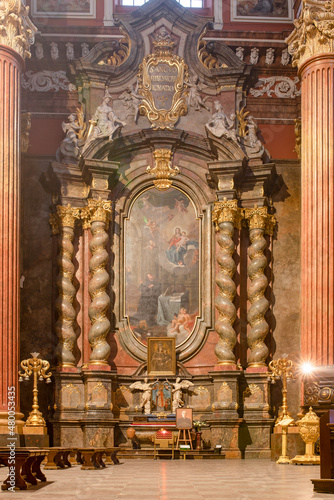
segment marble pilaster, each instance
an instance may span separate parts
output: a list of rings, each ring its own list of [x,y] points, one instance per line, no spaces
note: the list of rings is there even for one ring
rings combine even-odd
[[[0,232],[1,236],[0,245],[1,264],[0,273],[0,295],[1,309],[0,342],[1,357],[0,362],[1,379],[0,388],[0,433],[9,433],[7,420],[9,408],[8,388],[12,386],[15,393],[15,406],[9,409],[15,409],[16,415],[15,432],[22,432],[22,420],[23,414],[19,412],[20,405],[18,383],[19,349],[19,295],[20,261],[20,158],[21,151],[20,144],[21,139],[20,132],[21,110],[20,80],[25,57],[30,57],[29,47],[34,41],[34,34],[36,29],[28,17],[28,10],[21,0],[1,1],[0,66],[0,90],[2,98],[2,103],[0,111],[0,166],[1,170],[0,187]]]
[[[334,315],[334,232],[333,224],[334,208],[334,82],[334,33],[333,29],[334,15],[333,2],[305,0],[299,19],[295,21],[295,29],[287,40],[289,51],[293,57],[293,64],[298,67],[301,84],[301,128],[302,132],[301,147],[301,194],[302,198],[301,217],[302,221],[301,244],[301,358],[317,365],[334,365],[334,344],[333,337]]]

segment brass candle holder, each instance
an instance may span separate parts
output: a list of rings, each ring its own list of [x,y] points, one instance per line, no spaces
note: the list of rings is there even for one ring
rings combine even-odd
[[[32,409],[26,421],[25,426],[38,427],[45,427],[46,423],[39,409],[38,400],[38,387],[37,389],[38,380],[43,381],[44,379],[47,383],[51,383],[52,372],[46,373],[50,366],[49,362],[38,358],[39,353],[31,353],[32,357],[21,362],[21,367],[24,371],[19,373],[19,383],[25,380],[29,380],[31,374],[33,374],[33,402]]]
[[[319,437],[320,433],[320,420],[318,416],[313,412],[312,407],[310,407],[308,413],[306,413],[302,419],[296,422],[299,428],[299,431],[302,438],[306,445],[305,455],[297,455],[292,459],[290,463],[295,464],[307,464],[320,465],[320,456],[314,455],[314,449],[315,443]]]
[[[272,384],[277,380],[282,380],[283,387],[282,390],[283,402],[281,411],[275,423],[275,426],[281,426],[282,430],[282,453],[276,463],[281,464],[290,464],[290,459],[287,454],[287,435],[289,426],[293,425],[294,420],[288,410],[287,399],[287,381],[295,379],[295,373],[296,368],[293,362],[285,357],[276,360],[272,360],[269,364],[268,380],[270,380]]]

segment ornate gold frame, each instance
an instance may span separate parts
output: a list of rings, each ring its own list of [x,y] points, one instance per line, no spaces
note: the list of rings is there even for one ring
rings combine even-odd
[[[145,57],[139,67],[138,82],[138,92],[143,98],[139,106],[139,113],[146,116],[155,130],[160,129],[173,129],[180,116],[184,116],[187,112],[187,107],[185,99],[184,82],[188,80],[188,67],[185,63],[183,58],[172,54],[172,50],[175,43],[170,40],[163,40],[159,42],[154,42],[156,52]],[[157,66],[162,63],[168,64],[170,68],[177,67],[177,75],[174,82],[174,93],[171,107],[167,109],[157,107],[152,91],[152,73]]]
[[[202,248],[203,230],[201,220],[201,218],[198,213],[198,209],[194,202],[187,191],[178,186],[173,185],[173,188],[179,191],[187,197],[193,207],[199,227],[199,239],[200,243],[199,250],[199,274],[202,274],[203,263]],[[135,336],[132,330],[129,317],[126,313],[126,287],[123,288],[122,303],[122,315],[126,322],[126,329],[131,335],[135,342],[148,349],[148,343],[146,345]],[[145,192],[152,190],[153,186],[150,185],[136,193],[131,202],[127,215],[124,219],[125,222],[130,220],[131,212],[134,204],[139,197]],[[203,306],[201,298],[202,296],[202,283],[199,279],[198,299],[199,309],[199,315],[196,317],[195,326],[188,338],[193,335],[196,325],[196,324],[203,314]],[[125,240],[126,228],[124,224],[123,229],[124,236],[123,245],[123,267],[122,278],[124,284],[126,281],[126,266],[125,247],[126,245]],[[178,348],[186,343],[188,339],[187,339],[176,346]],[[169,337],[160,337],[164,339]]]
[[[147,375],[159,376],[176,375],[176,352],[175,337],[152,337],[148,339],[148,343],[147,348],[148,346],[147,357]],[[154,347],[160,344],[170,344],[169,348],[171,352],[171,370],[164,370],[162,365],[162,370],[155,370],[152,361],[153,356],[155,352]]]

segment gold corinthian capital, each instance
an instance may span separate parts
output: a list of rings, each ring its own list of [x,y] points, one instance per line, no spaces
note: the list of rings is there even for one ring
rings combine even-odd
[[[242,218],[242,211],[237,205],[238,201],[236,199],[232,200],[228,200],[224,197],[223,201],[219,201],[215,202],[212,215],[212,219],[214,223],[217,230],[219,229],[219,224],[225,222],[231,222],[234,227],[240,227],[240,222]]]
[[[249,228],[250,230],[255,229],[262,229],[266,234],[273,235],[273,230],[276,224],[276,219],[274,215],[268,214],[268,207],[257,207],[255,204],[254,208],[249,209],[245,209],[245,218],[248,222]]]
[[[302,10],[300,16],[294,23],[295,29],[286,40],[289,52],[293,58],[293,65],[300,67],[308,59],[315,56],[326,53],[334,53],[334,4],[333,0],[329,1],[319,0],[303,0]]]
[[[23,59],[31,57],[30,51],[30,47],[34,42],[34,37],[37,29],[29,18],[29,7],[26,7],[22,0],[2,0],[0,3],[0,23],[1,27],[0,36],[0,44],[9,47],[18,53]]]
[[[69,204],[66,206],[57,205],[57,214],[59,222],[60,227],[69,227],[73,229],[74,229],[76,219],[80,219],[80,209],[78,208],[74,208]]]
[[[81,216],[83,223],[84,228],[87,228],[93,222],[103,222],[107,224],[111,217],[111,212],[112,210],[111,205],[111,201],[100,199],[87,199],[88,205],[81,210]]]

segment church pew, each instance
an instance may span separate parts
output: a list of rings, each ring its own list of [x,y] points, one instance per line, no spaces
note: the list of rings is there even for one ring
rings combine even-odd
[[[1,490],[10,490],[14,491],[14,488],[27,489],[28,487],[27,483],[35,485],[39,482],[36,480],[46,481],[46,477],[43,473],[40,468],[41,463],[48,454],[48,449],[32,448],[23,448],[19,447],[14,449],[15,457],[8,448],[0,448],[0,462],[9,467],[9,474],[7,478],[1,486]]]

